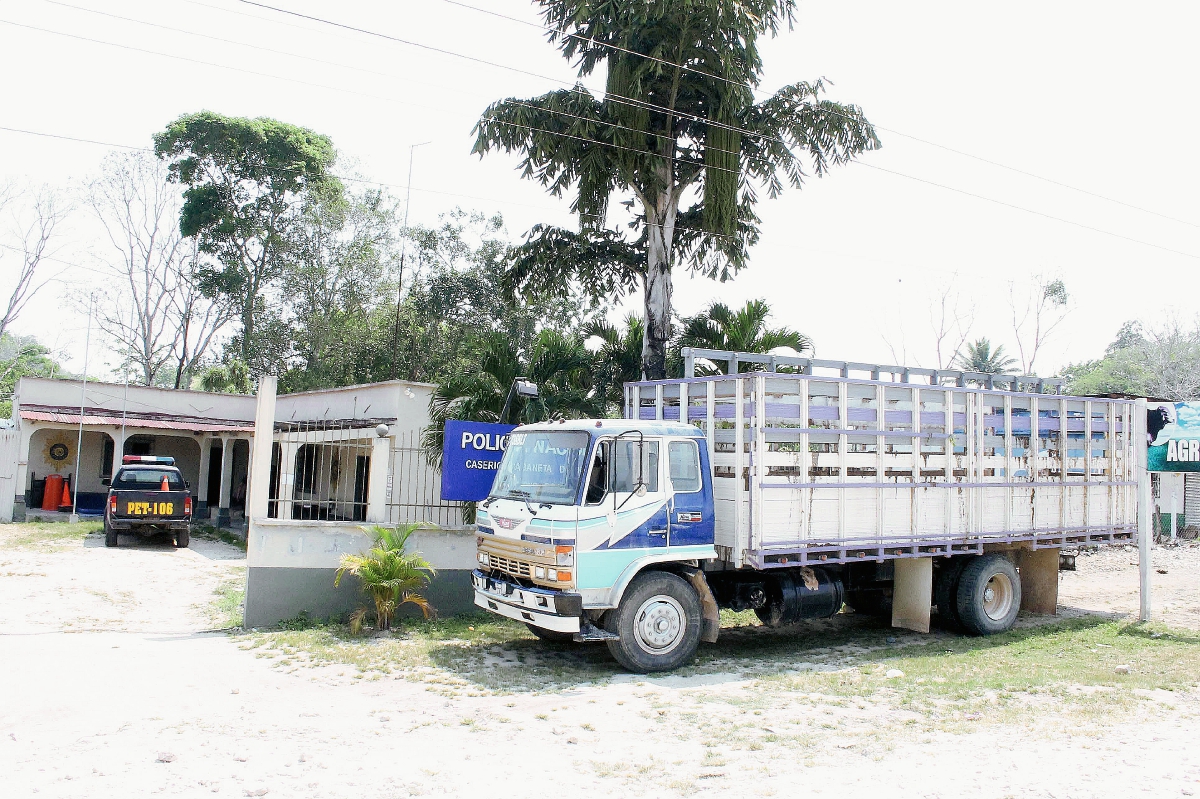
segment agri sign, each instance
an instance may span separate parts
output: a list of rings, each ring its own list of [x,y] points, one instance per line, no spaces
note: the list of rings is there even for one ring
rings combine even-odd
[[[1187,440],[1176,440],[1172,439],[1167,442],[1166,460],[1168,463],[1175,462],[1186,462],[1191,463],[1200,462],[1200,440],[1195,439]]]
[[[510,434],[462,431],[460,441],[460,448],[464,451],[471,449],[480,452],[496,453],[494,459],[468,459],[465,464],[467,469],[484,469],[494,471],[499,468],[501,458],[508,445]]]

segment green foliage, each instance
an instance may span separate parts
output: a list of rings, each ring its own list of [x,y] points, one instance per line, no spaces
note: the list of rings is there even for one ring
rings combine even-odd
[[[600,338],[600,346],[595,355],[594,379],[597,395],[603,399],[605,415],[620,417],[624,409],[624,383],[642,380],[642,345],[644,333],[644,323],[641,317],[631,313],[625,318],[623,328],[618,328],[601,319],[594,320],[583,328],[582,334],[585,339]]]
[[[993,374],[1006,374],[1011,373],[1018,362],[1004,351],[1003,345],[997,345],[994,350],[989,340],[985,337],[967,343],[964,351],[956,355],[954,365],[960,370]]]
[[[584,77],[603,66],[608,70],[605,95],[598,99],[581,85],[526,100],[512,98],[492,104],[477,123],[474,153],[497,150],[520,154],[523,177],[540,182],[554,197],[574,192],[573,209],[581,218],[578,233],[548,226],[535,227],[513,255],[509,284],[512,291],[560,291],[577,279],[598,298],[618,297],[642,285],[647,300],[642,369],[651,378],[664,378],[671,326],[670,271],[677,264],[714,279],[726,280],[747,264],[748,248],[758,240],[757,187],[773,198],[787,185],[800,188],[810,171],[819,176],[880,144],[874,130],[859,108],[822,99],[824,82],[796,83],[755,104],[753,91],[762,78],[758,41],[792,22],[795,0],[693,0],[676,3],[594,3],[581,0],[537,0],[552,41]],[[627,234],[606,229],[607,208],[614,193],[634,197],[628,204],[641,206]],[[693,205],[681,207],[687,198],[699,195]]]
[[[594,391],[593,360],[581,336],[545,329],[536,334],[527,346],[500,332],[489,332],[479,339],[479,362],[474,371],[450,377],[438,386],[430,401],[431,422],[422,438],[430,463],[440,464],[445,420],[451,419],[522,424],[560,418],[584,418],[603,414],[603,398]],[[506,419],[500,418],[510,388],[517,377],[525,377],[537,383],[540,395],[535,398],[514,397]]]
[[[813,346],[809,337],[789,328],[771,328],[766,325],[772,311],[766,300],[749,300],[742,308],[734,310],[719,302],[714,302],[700,314],[683,320],[683,328],[675,347],[695,347],[753,353],[768,353],[779,348],[789,348],[799,355],[812,354]],[[702,364],[697,364],[697,374],[726,373],[729,365],[721,361],[713,363],[714,369]],[[762,364],[740,363],[739,372],[746,372],[764,369]]]
[[[238,343],[240,359],[248,364],[255,375],[270,371],[274,364],[270,354],[259,349],[259,322],[266,310],[267,298],[288,262],[296,256],[306,202],[337,202],[343,186],[330,172],[336,156],[331,140],[306,129],[271,119],[236,118],[205,111],[181,116],[154,137],[156,155],[168,161],[170,179],[186,186],[179,227],[184,237],[195,237],[202,252],[214,258],[217,264],[201,272],[201,287],[208,296],[223,298],[237,307],[241,325]]]
[[[204,391],[216,393],[226,393],[251,394],[252,390],[248,368],[245,363],[234,358],[229,363],[213,365],[202,372],[199,378],[200,387]]]
[[[0,336],[0,418],[8,418],[12,413],[12,397],[17,383],[22,376],[45,377],[64,376],[59,365],[51,356],[51,350],[40,344],[31,336],[14,336],[6,332]]]
[[[420,554],[406,554],[405,548],[411,534],[424,525],[413,523],[392,528],[379,526],[372,528],[375,539],[373,547],[363,554],[343,554],[335,578],[335,587],[339,585],[344,575],[348,573],[358,578],[364,592],[371,597],[375,610],[376,629],[382,631],[390,629],[396,609],[408,603],[418,608],[427,619],[437,614],[421,592],[437,572]],[[367,609],[362,607],[351,616],[352,634],[359,634]]]
[[[1139,322],[1126,322],[1107,349],[1103,358],[1067,366],[1062,371],[1070,392],[1083,395],[1115,393],[1172,400],[1194,399],[1200,392],[1200,323],[1187,329],[1177,319],[1169,318],[1148,331]]]

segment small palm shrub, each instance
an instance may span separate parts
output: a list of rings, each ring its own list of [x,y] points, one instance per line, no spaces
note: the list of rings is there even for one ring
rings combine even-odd
[[[408,524],[395,527],[376,526],[371,530],[375,537],[374,546],[363,554],[343,554],[335,578],[335,587],[339,586],[342,578],[348,572],[360,580],[364,592],[373,600],[377,631],[389,630],[396,611],[402,605],[409,604],[419,607],[426,619],[436,615],[436,611],[421,592],[437,572],[420,554],[405,552],[406,543],[412,533],[424,525]],[[361,606],[350,617],[351,634],[359,634],[369,609]]]

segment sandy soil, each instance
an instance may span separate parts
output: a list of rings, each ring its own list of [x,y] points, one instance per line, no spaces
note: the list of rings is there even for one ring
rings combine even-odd
[[[910,708],[867,700],[827,701],[730,674],[637,678],[616,674],[601,684],[566,685],[547,692],[447,694],[430,685],[329,667],[284,668],[243,639],[211,632],[213,591],[241,574],[241,552],[220,543],[196,541],[188,552],[157,546],[105,550],[98,538],[15,545],[22,527],[0,527],[0,766],[6,796],[98,797],[167,796],[392,797],[419,795],[480,796],[676,796],[684,794],[859,797],[1159,797],[1200,795],[1200,757],[1196,753],[1200,698],[1196,691],[1143,691],[1132,715],[1120,721],[1104,720],[1103,701],[1089,727],[1031,711],[990,724],[987,719],[930,727]],[[1080,572],[1064,575],[1061,592],[1068,612],[1126,613],[1136,608],[1136,553],[1119,551],[1079,558]],[[1156,598],[1170,623],[1196,625],[1200,549],[1156,550]]]

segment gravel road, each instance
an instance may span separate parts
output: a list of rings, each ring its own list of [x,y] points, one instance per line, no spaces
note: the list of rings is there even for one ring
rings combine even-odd
[[[178,551],[164,544],[105,549],[99,536],[49,535],[28,525],[0,526],[0,772],[10,797],[269,796],[273,797],[534,796],[788,796],[871,797],[1158,797],[1200,795],[1200,761],[1196,754],[1200,696],[1196,690],[1146,692],[1128,720],[1114,723],[1099,710],[1093,728],[1061,723],[1049,712],[1017,720],[931,729],[902,707],[779,693],[737,675],[641,678],[615,674],[606,682],[550,690],[446,695],[431,685],[326,666],[284,667],[242,638],[211,630],[222,622],[211,607],[221,587],[244,575],[244,554],[230,545],[194,538],[190,549]],[[1079,559],[1080,571],[1062,578],[1064,612],[1126,614],[1136,608],[1136,553],[1118,550]],[[1171,625],[1197,627],[1199,548],[1155,551],[1157,597]],[[754,741],[736,747],[695,734],[718,717],[743,741],[753,732]]]

